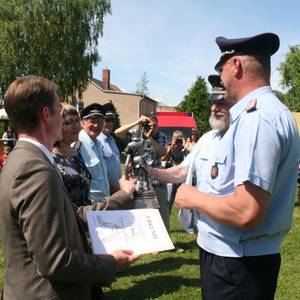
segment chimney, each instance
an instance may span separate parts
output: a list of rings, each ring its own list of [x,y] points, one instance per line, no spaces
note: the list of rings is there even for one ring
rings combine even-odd
[[[106,90],[110,90],[110,70],[108,69],[104,69],[103,68],[102,73],[103,89]]]

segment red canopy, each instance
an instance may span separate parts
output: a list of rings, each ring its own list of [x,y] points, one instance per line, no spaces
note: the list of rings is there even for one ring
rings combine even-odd
[[[157,116],[158,120],[158,127],[180,127],[197,128],[196,123],[193,117],[193,116],[188,115],[183,113],[178,113],[178,115],[159,115]]]

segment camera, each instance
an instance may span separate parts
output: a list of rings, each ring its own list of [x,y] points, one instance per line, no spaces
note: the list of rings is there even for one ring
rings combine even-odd
[[[146,131],[150,130],[150,122],[149,121],[145,121],[142,125],[143,129]]]
[[[179,145],[183,143],[183,139],[182,138],[178,138],[175,140],[175,144],[178,145]]]

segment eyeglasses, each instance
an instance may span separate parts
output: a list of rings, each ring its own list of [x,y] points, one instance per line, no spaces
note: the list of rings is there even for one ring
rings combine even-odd
[[[93,117],[95,118],[91,118],[83,119],[86,121],[92,124],[100,124],[104,122],[104,118],[100,117]]]
[[[63,108],[62,106],[52,106],[54,107],[49,107],[50,110],[57,110],[60,114],[62,112]]]
[[[223,65],[219,67],[217,71],[220,76],[223,72],[224,66],[230,62],[231,62],[231,59],[228,59]]]
[[[108,122],[115,123],[115,119],[111,118],[107,119],[105,119],[105,122],[110,123]]]

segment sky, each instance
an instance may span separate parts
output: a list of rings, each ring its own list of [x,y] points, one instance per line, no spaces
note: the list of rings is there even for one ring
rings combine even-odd
[[[273,0],[161,0],[111,0],[112,13],[105,16],[104,20],[103,35],[99,40],[98,48],[102,60],[93,69],[94,77],[101,80],[103,67],[111,70],[111,82],[127,92],[135,92],[137,82],[141,81],[142,73],[146,73],[148,81],[149,97],[166,105],[174,106],[178,105],[199,76],[203,77],[206,81],[209,74],[215,73],[214,67],[220,56],[220,51],[215,42],[216,36],[223,36],[227,38],[236,38],[252,36],[264,32],[274,32],[280,36],[280,48],[272,57],[272,63],[271,84],[274,89],[283,90],[280,84],[280,75],[277,68],[284,59],[289,50],[290,45],[300,44],[300,0],[277,1]]]

